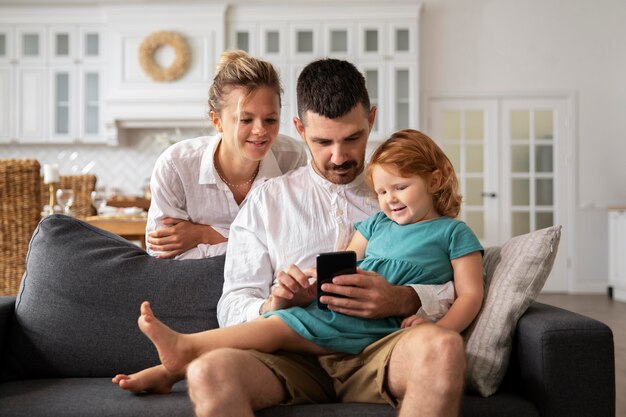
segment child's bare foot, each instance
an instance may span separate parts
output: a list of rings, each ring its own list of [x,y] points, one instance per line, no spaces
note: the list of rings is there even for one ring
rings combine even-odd
[[[184,345],[183,338],[185,336],[174,331],[157,319],[151,309],[149,302],[146,301],[141,304],[141,314],[138,320],[138,324],[141,330],[153,343],[157,349],[162,364],[166,369],[172,373],[177,374],[184,370],[190,361],[195,359]]]
[[[112,380],[113,383],[117,384],[120,388],[134,393],[149,392],[159,394],[168,394],[171,390],[173,385],[184,377],[170,373],[162,364],[157,366],[145,369],[139,372],[130,375],[120,374],[116,375]]]

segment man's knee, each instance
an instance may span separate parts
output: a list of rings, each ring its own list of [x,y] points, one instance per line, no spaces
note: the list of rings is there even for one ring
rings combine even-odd
[[[187,369],[187,378],[190,389],[196,389],[201,388],[210,389],[215,395],[219,395],[219,392],[225,390],[229,385],[237,383],[237,375],[236,371],[237,361],[237,356],[240,352],[235,349],[218,349],[205,354],[190,363]]]

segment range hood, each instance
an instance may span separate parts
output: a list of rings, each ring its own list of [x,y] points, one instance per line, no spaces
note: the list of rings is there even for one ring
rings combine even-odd
[[[107,79],[103,101],[103,117],[108,143],[114,145],[123,141],[126,129],[143,128],[203,128],[208,126],[207,103],[208,89],[212,81],[216,64],[225,46],[225,4],[186,3],[184,7],[176,8],[158,3],[156,4],[106,6],[107,36],[107,48],[111,63],[106,74]],[[182,37],[189,57],[189,66],[176,79],[164,82],[153,79],[140,64],[140,46],[147,40],[162,32]],[[158,43],[162,45],[155,49],[151,59],[154,64],[166,69],[180,53],[171,42]]]

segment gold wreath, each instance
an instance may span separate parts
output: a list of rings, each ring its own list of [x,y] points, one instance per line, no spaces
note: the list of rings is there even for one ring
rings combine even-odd
[[[139,50],[139,61],[143,71],[155,81],[164,82],[169,82],[179,79],[188,69],[190,62],[190,54],[189,49],[183,37],[175,32],[165,31],[159,31],[151,34],[144,39],[141,44]],[[161,47],[166,45],[172,47],[174,51],[175,55],[174,61],[169,67],[165,68],[160,67],[154,60],[154,53]]]

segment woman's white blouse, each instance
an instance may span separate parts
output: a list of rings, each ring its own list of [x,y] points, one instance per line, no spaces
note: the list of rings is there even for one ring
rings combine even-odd
[[[163,219],[167,217],[188,220],[194,223],[209,225],[228,239],[230,226],[240,209],[230,190],[219,177],[214,164],[214,157],[221,135],[200,137],[182,141],[168,148],[157,160],[151,179],[151,187],[152,199],[147,221],[146,234],[161,227]],[[307,156],[305,148],[302,143],[284,135],[279,135],[270,150],[261,161],[259,172],[252,186],[252,190],[267,180],[307,164]],[[177,256],[176,259],[195,259],[220,255],[226,253],[226,242],[217,245],[202,244]],[[152,256],[158,254],[147,249]]]

